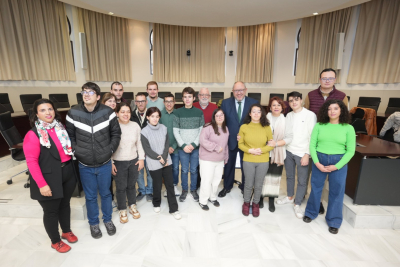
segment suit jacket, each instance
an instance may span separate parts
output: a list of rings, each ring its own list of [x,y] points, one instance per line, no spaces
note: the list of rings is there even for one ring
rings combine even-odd
[[[259,102],[253,98],[245,97],[245,103],[243,109],[242,117],[240,122],[239,122],[236,109],[235,100],[234,96],[229,98],[222,101],[221,108],[225,114],[225,119],[229,132],[228,146],[230,150],[234,150],[238,147],[237,136],[239,132],[240,127],[243,123],[244,119],[249,112],[250,106]]]

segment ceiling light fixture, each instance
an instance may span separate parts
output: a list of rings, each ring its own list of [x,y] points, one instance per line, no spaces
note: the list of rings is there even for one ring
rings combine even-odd
[[[316,13],[313,13],[313,15],[318,15],[318,12],[314,12]]]
[[[110,15],[111,15],[115,14],[112,12],[107,13]]]

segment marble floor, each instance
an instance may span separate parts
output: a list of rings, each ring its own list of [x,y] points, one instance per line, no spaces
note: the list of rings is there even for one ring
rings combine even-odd
[[[111,237],[107,235],[103,223],[101,227],[104,236],[98,240],[91,238],[87,220],[72,220],[72,229],[79,239],[77,243],[71,245],[72,250],[65,254],[60,254],[50,248],[50,242],[40,218],[30,218],[0,217],[0,266],[8,267],[15,266],[72,266],[76,267],[85,266],[210,266],[248,267],[257,266],[338,266],[342,267],[365,266],[377,267],[400,266],[400,231],[385,229],[355,229],[345,220],[338,235],[331,235],[322,215],[308,225],[296,218],[290,205],[276,207],[276,212],[270,213],[267,208],[262,209],[260,218],[244,217],[241,213],[242,195],[236,186],[225,198],[219,199],[221,207],[217,208],[210,206],[210,211],[203,211],[190,197],[178,206],[183,218],[177,222],[168,212],[166,198],[163,198],[160,215],[153,212],[152,204],[143,200],[137,203],[142,218],[136,220],[130,219],[127,224],[120,225],[117,212],[113,213],[113,220],[117,228],[117,234]],[[6,179],[18,166],[0,173],[0,199],[2,199],[2,191],[7,188]],[[22,185],[26,176],[22,175],[17,177],[13,186]],[[282,178],[282,196],[287,185]],[[302,206],[304,211],[305,201]]]

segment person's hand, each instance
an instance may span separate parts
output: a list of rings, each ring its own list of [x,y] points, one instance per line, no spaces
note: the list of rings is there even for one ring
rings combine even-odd
[[[190,150],[189,146],[185,146],[184,150],[183,148],[184,152],[189,153],[193,152],[191,151],[193,150]]]
[[[309,156],[310,155],[306,154],[301,158],[300,164],[301,162],[301,166],[308,166],[309,162]]]
[[[261,155],[261,149],[259,148],[252,148],[254,149],[249,149],[249,153],[253,155]]]
[[[165,162],[161,155],[160,155],[156,158],[158,158],[160,163],[163,165],[165,164]]]
[[[47,185],[45,186],[41,188],[40,187],[40,192],[43,196],[50,197],[52,196],[52,192],[49,186]]]
[[[112,175],[116,176],[117,170],[117,169],[114,163],[112,163]]]
[[[138,171],[141,171],[144,167],[144,160],[138,160],[136,164],[134,165],[140,165],[138,167]]]
[[[241,138],[240,135],[237,135],[237,141],[240,141]]]
[[[190,143],[188,146],[191,152],[195,149],[194,148]]]
[[[223,151],[223,147],[220,147],[219,151],[217,152],[220,153]]]
[[[338,170],[336,166],[334,165],[328,165],[330,166],[325,166],[325,169],[328,170],[329,170],[329,172],[335,171]]]
[[[267,145],[271,147],[276,147],[277,143],[276,145],[276,142],[272,139],[268,141]]]
[[[175,150],[171,147],[169,147],[169,154],[172,154],[174,151]]]
[[[322,172],[328,172],[326,173],[330,172],[332,172],[327,169],[326,168],[325,166],[318,162],[319,163],[315,163],[316,167]]]
[[[261,148],[256,148],[255,151],[256,154],[254,155],[261,155],[262,153]]]

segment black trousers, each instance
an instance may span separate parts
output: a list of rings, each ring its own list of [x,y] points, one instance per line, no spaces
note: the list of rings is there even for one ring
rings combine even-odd
[[[76,181],[75,176],[73,172],[72,161],[68,161],[70,162],[62,168],[63,194],[64,198],[38,201],[42,207],[44,212],[43,219],[44,226],[47,233],[51,240],[52,244],[59,243],[57,242],[61,241],[58,227],[59,223],[63,233],[67,233],[71,231],[70,226],[70,200],[76,186]]]
[[[118,210],[126,210],[127,206],[126,205],[126,199],[128,199],[128,205],[130,206],[136,203],[136,183],[138,179],[139,172],[138,169],[138,165],[135,165],[138,161],[137,157],[136,159],[128,161],[113,161],[117,169],[117,174],[114,178],[116,185],[116,194],[117,200]]]
[[[169,208],[169,213],[173,213],[178,211],[178,206],[177,201],[175,195],[173,182],[172,167],[168,166],[154,171],[150,171],[150,174],[153,179],[153,207],[160,207],[161,201],[162,178],[164,178],[164,183],[166,187],[167,193],[167,197]]]

